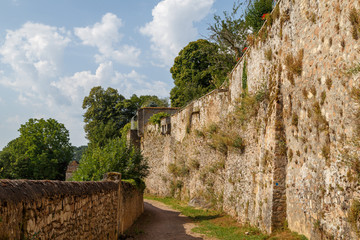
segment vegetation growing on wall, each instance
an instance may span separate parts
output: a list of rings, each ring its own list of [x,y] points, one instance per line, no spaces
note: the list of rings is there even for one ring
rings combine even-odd
[[[243,65],[242,80],[242,89],[245,89],[243,90],[247,89],[247,63],[245,58],[244,61]]]
[[[165,118],[170,116],[170,114],[164,112],[161,112],[157,113],[153,115],[149,118],[149,122],[155,125],[156,125],[160,126],[161,122],[161,119]]]
[[[348,220],[351,225],[351,226],[356,233],[359,238],[360,236],[360,201],[358,200],[353,200],[353,202],[348,212]]]
[[[353,7],[350,11],[349,18],[350,21],[352,26],[352,35],[355,40],[357,40],[359,39],[360,31],[360,12],[358,11],[354,8]]]

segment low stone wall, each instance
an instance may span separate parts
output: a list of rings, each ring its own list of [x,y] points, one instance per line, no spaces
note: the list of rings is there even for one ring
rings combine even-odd
[[[124,182],[114,181],[92,182],[72,182],[50,181],[15,180],[0,180],[0,239],[117,239],[119,235],[128,228],[143,211],[143,206],[142,193],[130,184]]]

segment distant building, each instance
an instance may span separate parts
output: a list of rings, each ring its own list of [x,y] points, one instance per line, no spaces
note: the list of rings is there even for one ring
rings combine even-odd
[[[73,174],[77,169],[79,165],[75,160],[71,162],[70,162],[67,168],[66,175],[66,181],[68,181],[71,177],[72,179]]]
[[[139,109],[137,112],[137,124],[138,136],[141,137],[144,135],[144,127],[148,122],[151,116],[157,113],[163,112],[167,113],[171,115],[177,112],[178,110],[178,108],[158,107],[146,107]],[[170,119],[166,120],[169,121],[169,120]],[[170,122],[167,123],[170,124]]]

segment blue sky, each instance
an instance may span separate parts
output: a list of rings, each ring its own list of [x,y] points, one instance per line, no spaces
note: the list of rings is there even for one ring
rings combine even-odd
[[[70,132],[71,143],[76,146],[87,144],[83,127],[83,116],[82,101],[93,86],[113,87],[126,97],[133,95],[156,95],[160,97],[168,97],[173,84],[169,70],[178,52],[190,42],[209,35],[207,28],[213,21],[213,13],[220,14],[225,10],[231,11],[234,0],[30,0],[1,0],[0,7],[0,150],[10,141],[18,136],[17,129],[30,118],[53,118],[62,123]]]

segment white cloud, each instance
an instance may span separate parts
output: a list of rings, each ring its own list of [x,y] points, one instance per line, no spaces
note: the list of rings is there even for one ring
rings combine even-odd
[[[101,85],[103,84],[114,75],[113,72],[113,66],[111,62],[107,62],[105,63],[101,63],[94,74],[89,71],[76,72],[73,76],[69,77],[65,77],[61,78],[59,82],[52,82],[51,85],[59,89],[61,93],[73,102],[77,102],[82,101],[85,96],[89,93],[92,87]]]
[[[20,29],[13,31],[8,29],[4,43],[0,48],[0,52],[1,62],[9,65],[12,73],[2,71],[0,78],[0,84],[11,88],[19,92],[21,97],[19,100],[24,101],[31,99],[42,99],[47,93],[48,79],[57,77],[61,71],[60,67],[63,54],[65,47],[69,44],[70,40],[64,29],[54,27],[42,24],[27,22]]]
[[[141,33],[150,37],[152,44],[152,49],[155,53],[154,54],[165,64],[169,66],[172,64],[174,59],[182,48],[189,42],[195,39],[198,34],[198,32],[193,23],[199,21],[209,14],[212,6],[215,0],[163,0],[152,10],[153,20],[140,29]]]
[[[54,82],[51,85],[55,87],[60,91],[62,95],[71,100],[73,104],[80,105],[84,97],[88,95],[92,87],[97,86],[104,86],[102,87],[110,86],[118,89],[119,93],[129,98],[132,94],[145,95],[149,95],[167,96],[170,88],[167,84],[159,81],[152,82],[148,80],[146,76],[139,73],[133,70],[128,73],[121,73],[114,70],[112,62],[107,62],[105,63],[101,63],[93,75],[90,71],[86,71],[75,73],[73,76],[61,78],[60,81]]]
[[[133,46],[126,45],[120,46],[119,44],[123,36],[118,30],[123,26],[122,20],[115,15],[111,13],[107,13],[102,17],[102,21],[99,23],[95,23],[92,27],[76,28],[74,30],[75,35],[79,37],[84,45],[92,46],[98,48],[100,55],[95,56],[97,62],[100,63],[109,60],[113,60],[118,62],[124,64],[132,66],[138,66],[138,58],[141,52],[140,49]]]

